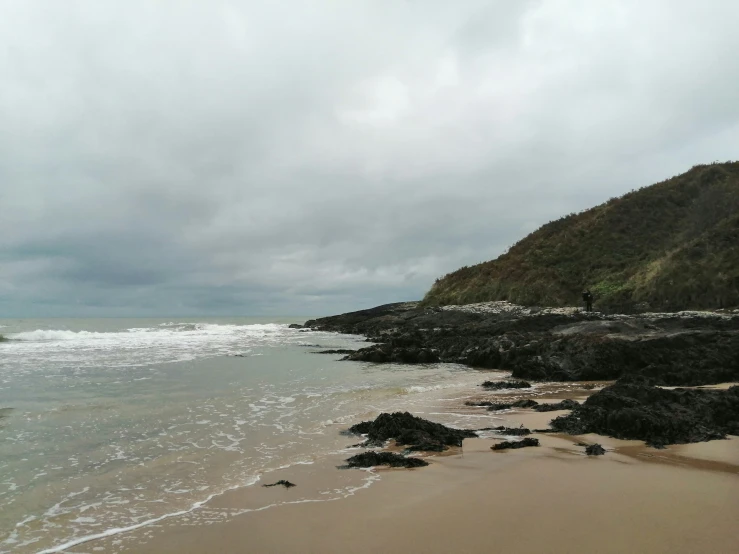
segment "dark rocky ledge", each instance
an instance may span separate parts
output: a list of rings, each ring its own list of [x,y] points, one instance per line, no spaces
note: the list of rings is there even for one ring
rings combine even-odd
[[[395,453],[387,452],[365,452],[351,457],[347,460],[347,466],[353,468],[362,468],[378,466],[384,466],[410,468],[429,466],[428,462],[422,459],[410,457],[406,457]]]
[[[397,412],[392,414],[382,413],[373,421],[367,421],[354,425],[349,430],[350,434],[367,435],[365,446],[383,446],[388,439],[395,439],[397,444],[407,446],[408,450],[423,451],[444,451],[450,446],[462,446],[463,439],[477,436],[476,431],[454,429],[414,416],[407,412]]]
[[[576,435],[588,433],[595,433],[619,438],[644,440],[647,444],[658,447],[670,444],[697,442],[725,438],[726,434],[739,435],[739,385],[726,390],[680,389],[669,390],[642,383],[623,380],[592,395],[583,404],[578,406],[568,415],[558,417],[551,422],[551,427],[557,431]]]
[[[495,431],[501,434],[511,436],[525,436],[531,434],[530,430],[522,426],[517,428],[513,428],[502,426],[496,427],[490,427],[477,430],[480,431]]]
[[[581,405],[568,399],[558,404],[536,404],[531,400],[511,402],[478,402],[492,410],[516,407],[531,407],[541,411],[570,408],[572,412],[551,422],[554,431],[574,434],[597,433],[619,438],[643,440],[654,446],[709,440],[739,433],[739,386],[726,390],[663,389],[659,386],[694,386],[739,381],[739,312],[690,312],[629,315],[589,313],[571,309],[526,308],[502,302],[423,309],[415,302],[382,305],[376,308],[305,322],[306,329],[365,335],[372,344],[347,355],[345,359],[381,363],[421,364],[438,362],[457,363],[473,367],[511,371],[512,379],[539,381],[619,381],[593,394]],[[368,445],[378,445],[391,438],[411,448],[434,451],[461,444],[463,436],[454,433],[437,435],[428,428],[406,427],[392,423],[375,426],[378,420],[355,425],[354,431],[369,434]],[[401,414],[406,421],[414,416]]]
[[[504,441],[494,445],[490,449],[496,451],[511,449],[518,449],[526,447],[539,447],[539,440],[535,438],[528,437],[518,441]]]
[[[470,401],[464,403],[469,406],[487,407],[489,411],[493,411],[514,408],[530,408],[538,406],[538,402],[530,399],[522,399],[511,403],[486,401],[480,401],[474,402]]]
[[[564,410],[571,410],[575,408],[580,405],[577,401],[569,399],[565,399],[560,402],[556,403],[548,404],[539,404],[533,409],[538,412],[544,412]]]
[[[480,385],[486,390],[518,389],[529,388],[533,387],[530,382],[524,381],[485,381]]]
[[[351,353],[345,359],[381,363],[399,363],[418,364],[438,362],[460,363],[474,367],[510,370],[514,378],[544,381],[614,380],[626,375],[639,375],[656,385],[697,385],[739,380],[739,313],[686,312],[670,314],[608,315],[564,309],[522,308],[502,302],[468,306],[449,306],[442,308],[419,308],[417,303],[409,302],[381,306],[368,310],[308,321],[305,326],[312,329],[364,335],[374,344]]]

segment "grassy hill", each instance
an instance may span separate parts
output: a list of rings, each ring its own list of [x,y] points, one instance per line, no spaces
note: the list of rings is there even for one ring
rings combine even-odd
[[[568,215],[545,225],[516,244],[505,254],[495,260],[460,269],[437,280],[422,302],[427,306],[505,300],[526,305],[571,305],[581,303],[581,292],[588,287],[594,293],[596,309],[625,311],[636,309],[667,310],[737,307],[739,303],[739,162],[695,166],[687,172],[660,183],[637,190],[581,213]]]

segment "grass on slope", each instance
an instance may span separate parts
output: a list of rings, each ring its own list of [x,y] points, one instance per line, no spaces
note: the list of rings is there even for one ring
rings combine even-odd
[[[694,167],[686,173],[658,184],[635,191],[578,214],[571,214],[545,225],[513,246],[509,252],[495,260],[457,270],[438,280],[425,297],[423,305],[459,304],[493,300],[507,300],[521,304],[559,305],[578,304],[583,289],[590,288],[600,309],[679,309],[739,306],[739,161]]]

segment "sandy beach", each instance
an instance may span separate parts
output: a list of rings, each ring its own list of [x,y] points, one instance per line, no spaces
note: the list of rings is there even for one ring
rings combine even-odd
[[[658,450],[644,446],[641,441],[624,441],[592,435],[577,437],[538,433],[541,447],[499,452],[489,450],[495,439],[467,439],[463,447],[432,457],[430,467],[411,470],[376,469],[379,481],[342,500],[325,502],[308,501],[316,492],[367,474],[358,470],[339,470],[330,465],[304,466],[270,474],[270,479],[288,479],[299,485],[292,489],[252,487],[233,491],[215,499],[202,509],[198,523],[176,518],[130,533],[77,546],[69,551],[86,552],[117,550],[152,553],[289,552],[321,553],[496,552],[519,553],[536,552],[559,553],[583,552],[736,553],[739,536],[739,438],[676,446]],[[538,427],[564,412],[530,413],[522,411],[502,414],[504,425]],[[203,525],[209,511],[237,513],[262,504],[268,496],[279,502],[293,502]],[[600,442],[609,452],[602,457],[587,457],[579,442]]]

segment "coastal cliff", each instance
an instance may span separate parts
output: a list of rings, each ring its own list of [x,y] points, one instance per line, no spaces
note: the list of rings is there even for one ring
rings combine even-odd
[[[497,259],[457,270],[437,280],[423,300],[422,307],[504,300],[523,305],[565,306],[579,303],[581,291],[589,287],[595,296],[595,309],[615,311],[671,311],[691,309],[715,309],[739,306],[739,162],[695,166],[687,172],[660,183],[637,190],[580,213],[568,215],[545,225],[519,242]]]

